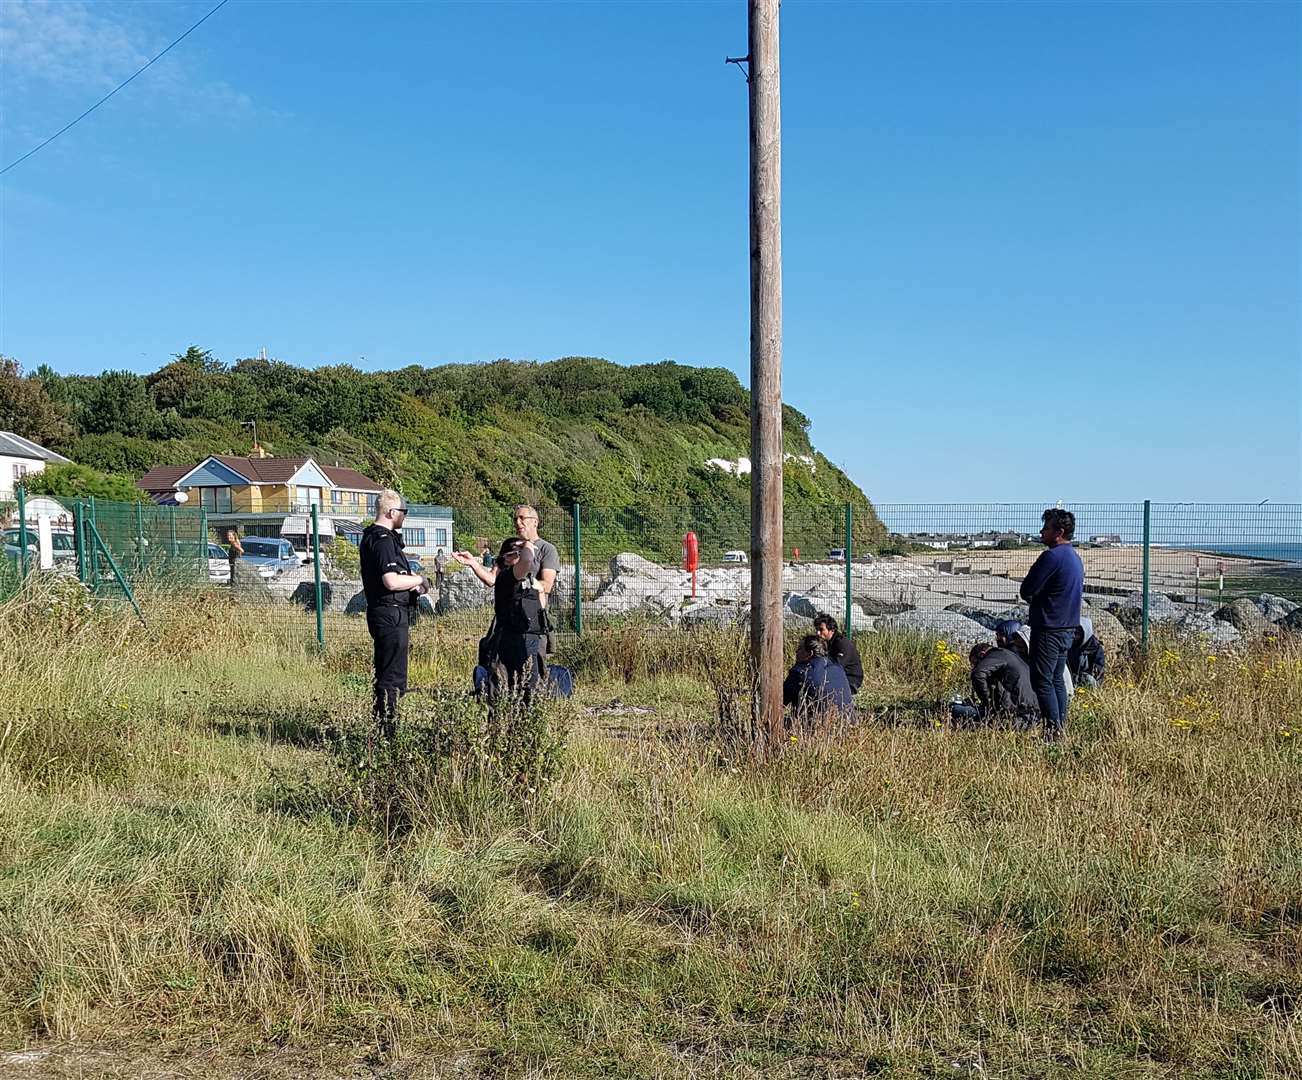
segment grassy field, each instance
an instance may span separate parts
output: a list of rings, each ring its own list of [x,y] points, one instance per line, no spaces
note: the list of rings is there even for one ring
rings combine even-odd
[[[652,638],[636,625],[586,637],[572,649],[581,684],[576,701],[488,734],[474,706],[437,692],[407,698],[408,736],[391,758],[368,757],[366,653],[360,639],[318,658],[304,634],[243,617],[215,592],[180,606],[147,602],[148,630],[114,607],[88,614],[73,592],[29,592],[0,606],[0,682],[8,708],[0,735],[0,1076],[533,1077],[1299,1077],[1302,1063],[1302,646],[1283,642],[1236,654],[1160,646],[1144,670],[1118,670],[1107,687],[1076,700],[1066,743],[1049,747],[1023,734],[948,730],[933,704],[966,679],[966,660],[934,642],[864,636],[865,722],[850,730],[787,743],[771,760],[755,761],[713,735],[717,706],[737,708],[742,641],[717,632]],[[465,684],[475,627],[443,621],[419,632],[413,682],[432,691]]]

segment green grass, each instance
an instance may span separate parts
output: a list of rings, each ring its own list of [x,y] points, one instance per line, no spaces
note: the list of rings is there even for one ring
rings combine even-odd
[[[247,618],[214,593],[178,609],[147,601],[148,632],[122,614],[24,593],[0,609],[0,617],[29,647],[0,655],[8,718],[0,728],[0,1030],[7,1048],[49,1050],[41,1075],[142,1075],[166,1060],[185,1075],[759,1077],[1291,1077],[1302,1069],[1302,650],[1291,644],[1215,657],[1173,646],[1075,704],[1069,741],[1052,749],[1019,734],[948,731],[928,706],[966,677],[931,641],[864,636],[866,722],[844,734],[789,743],[769,761],[740,756],[710,737],[717,697],[744,676],[741,639],[717,632],[669,639],[636,626],[586,638],[571,650],[581,675],[579,700],[552,718],[569,732],[559,775],[538,793],[445,770],[408,791],[411,827],[395,834],[348,812],[336,794],[351,782],[329,737],[365,712],[365,643],[355,632],[321,659],[303,630]],[[462,686],[478,627],[465,617],[418,627],[413,681],[430,688]],[[410,727],[440,721],[448,707],[432,694],[407,698]]]

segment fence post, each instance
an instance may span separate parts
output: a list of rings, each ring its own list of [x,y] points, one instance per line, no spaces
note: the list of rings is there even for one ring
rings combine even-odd
[[[852,544],[853,514],[852,503],[845,503],[844,522],[845,529],[844,544],[845,568],[845,599],[843,632],[848,635],[852,632],[852,561],[853,553]]]
[[[318,506],[314,502],[311,507],[312,538],[314,574],[314,587],[316,622],[316,637],[319,649],[324,649],[324,633],[322,601],[321,561]]]
[[[574,556],[574,623],[576,635],[582,636],[583,631],[582,602],[582,545],[581,508],[579,502],[574,502],[572,510],[572,536]]]
[[[198,546],[201,572],[200,581],[204,580],[207,576],[206,572],[208,555],[208,531],[206,513],[206,509],[201,507],[199,514]]]
[[[1141,628],[1141,652],[1146,653],[1148,648],[1150,620],[1150,553],[1151,531],[1151,501],[1146,499],[1143,505],[1142,587]]]
[[[176,518],[176,505],[169,506],[169,557],[174,560],[178,555],[177,547]]]
[[[93,590],[98,588],[98,572],[99,556],[94,544],[90,542],[89,547],[90,562],[89,566],[90,586]],[[97,524],[95,498],[92,494],[88,499],[88,508],[89,512],[87,536],[89,540],[93,534],[97,534]]]
[[[76,499],[73,504],[74,540],[76,555],[78,579],[82,584],[86,585],[87,575],[85,541],[84,510],[82,500]]]
[[[19,485],[16,492],[18,509],[19,525],[19,555],[20,575],[25,578],[28,572],[27,531],[26,522],[26,498],[25,487]]]
[[[143,573],[145,564],[144,554],[143,513],[143,505],[138,499],[136,505],[136,539],[137,569],[138,573]]]

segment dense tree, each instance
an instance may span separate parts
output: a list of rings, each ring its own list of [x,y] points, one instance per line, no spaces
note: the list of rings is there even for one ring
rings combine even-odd
[[[261,445],[278,456],[311,455],[322,463],[347,465],[403,491],[409,499],[454,505],[460,536],[500,533],[502,505],[524,500],[552,509],[576,501],[586,505],[606,542],[672,551],[689,525],[718,543],[737,546],[748,534],[749,482],[706,465],[710,458],[734,459],[749,452],[749,394],[730,371],[666,362],[628,368],[595,358],[571,357],[545,364],[506,361],[367,373],[346,365],[305,369],[273,360],[246,357],[226,366],[205,350],[192,345],[146,379],[127,372],[62,377],[43,368],[23,385],[72,422],[69,456],[104,473],[138,475],[154,465],[190,463],[210,453],[246,453],[251,442],[247,421],[257,421]],[[782,426],[787,451],[814,459],[814,465],[791,464],[785,485],[788,519],[806,547],[835,546],[846,501],[855,506],[856,544],[868,544],[885,533],[861,490],[810,445],[807,417],[785,405]]]
[[[37,376],[24,377],[17,361],[0,355],[0,429],[8,430],[49,448],[63,447],[73,433],[65,412],[50,397],[44,382]]]
[[[158,411],[144,377],[127,371],[106,371],[99,378],[95,388],[86,403],[81,421],[83,430],[90,433],[114,433],[136,438],[152,436],[157,426]]]

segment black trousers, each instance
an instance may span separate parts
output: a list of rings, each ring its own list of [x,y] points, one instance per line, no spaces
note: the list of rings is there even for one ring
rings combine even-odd
[[[374,643],[374,694],[373,717],[385,735],[391,739],[396,732],[399,698],[407,689],[410,622],[410,607],[385,606],[367,607],[367,626]]]

